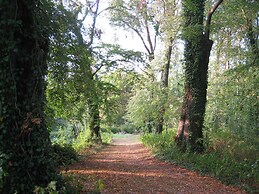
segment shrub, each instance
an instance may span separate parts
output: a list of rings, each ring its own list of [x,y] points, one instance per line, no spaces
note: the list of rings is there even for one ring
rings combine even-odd
[[[90,130],[83,130],[85,131],[81,131],[78,136],[76,140],[72,142],[74,143],[72,145],[74,149],[78,152],[86,148],[91,146],[94,143],[91,141],[90,134]]]
[[[120,128],[116,126],[111,126],[113,127],[110,127],[111,132],[114,134],[118,133],[119,131],[120,133]]]
[[[64,145],[54,144],[53,147],[54,153],[54,157],[57,162],[59,166],[65,166],[70,164],[78,160],[78,155],[74,148],[70,145],[66,144]]]
[[[127,133],[132,134],[136,132],[136,127],[134,125],[130,124],[125,124],[121,126],[121,132],[123,132]]]

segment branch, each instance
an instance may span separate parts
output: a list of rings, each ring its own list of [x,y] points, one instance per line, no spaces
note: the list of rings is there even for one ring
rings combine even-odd
[[[154,52],[153,43],[152,45],[151,37],[150,33],[147,19],[145,17],[145,25],[147,36],[147,40],[149,44],[151,53],[153,54]]]
[[[210,32],[211,18],[213,14],[218,7],[223,1],[224,0],[218,0],[218,1],[209,11],[207,17],[205,29],[205,38],[208,39],[209,39]]]
[[[86,8],[85,12],[82,19],[80,20],[78,20],[79,26],[80,24],[80,30],[82,27],[83,23],[85,20],[89,12],[90,11]],[[78,15],[77,14],[77,16],[78,16]]]
[[[99,4],[100,0],[97,0],[95,6],[96,4],[96,8],[94,12],[93,10],[93,21],[90,34],[90,40],[88,44],[90,48],[91,47],[93,43],[95,30],[96,24],[96,22],[98,15]]]
[[[115,6],[110,6],[104,9],[98,13],[98,16],[102,14],[103,12],[115,9],[117,7]]]
[[[133,31],[135,31],[141,40],[143,44],[149,55],[153,54],[151,50],[150,50],[146,44],[144,39],[142,35],[141,34],[137,29],[133,28]]]
[[[95,70],[96,71],[92,73],[92,77],[94,77],[97,73],[104,65],[104,63],[103,63]]]
[[[127,26],[129,27],[127,28],[129,28],[135,32],[136,32],[137,36],[138,35],[142,42],[145,48],[149,55],[152,55],[153,54],[152,51],[149,50],[148,46],[147,46],[145,41],[143,37],[139,31],[139,30],[133,27],[129,24],[127,24],[129,23],[125,21],[121,21]]]

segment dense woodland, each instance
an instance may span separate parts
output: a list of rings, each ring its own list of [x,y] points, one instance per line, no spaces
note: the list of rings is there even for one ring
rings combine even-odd
[[[161,158],[218,178],[226,183],[237,185],[252,193],[259,192],[259,21],[259,2],[255,0],[115,0],[106,1],[102,0],[90,1],[86,0],[0,0],[0,166],[0,193],[51,193],[50,188],[63,193],[73,193],[69,184],[59,173],[59,164],[66,165],[81,151],[92,145],[110,141],[114,133],[128,133],[141,134],[143,143],[152,149]],[[124,44],[123,39],[132,38],[138,42],[136,49]],[[101,22],[109,22],[109,29]],[[113,41],[107,41],[107,36],[113,37]],[[69,161],[64,160],[68,154]]]

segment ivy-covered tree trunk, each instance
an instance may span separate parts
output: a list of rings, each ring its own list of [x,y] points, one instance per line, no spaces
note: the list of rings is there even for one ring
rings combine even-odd
[[[48,35],[43,26],[39,25],[38,17],[46,15],[46,13],[41,13],[44,9],[39,2],[32,0],[13,0],[5,1],[0,1],[0,97],[0,162],[3,173],[0,178],[0,193],[10,194],[17,193],[32,193],[36,185],[41,186],[45,186],[53,179],[55,172],[53,162],[51,159],[51,145],[48,131],[44,123],[44,119],[43,108],[45,100],[45,88],[46,58],[48,50]]]
[[[88,96],[89,98],[88,102],[89,110],[90,121],[89,125],[91,137],[91,141],[92,139],[98,143],[102,142],[100,131],[100,122],[101,122],[100,118],[99,103],[97,89],[97,84],[94,82],[96,81],[94,78],[96,72],[94,73],[93,74],[91,68],[88,64],[89,80],[89,85],[91,92]],[[100,2],[99,0],[96,0],[95,5],[95,10],[91,10],[93,11],[92,26],[91,25],[90,39],[89,43],[87,45],[88,50],[92,55],[93,51],[92,48],[95,35],[96,26],[96,22],[98,15],[99,6]],[[82,45],[85,43],[79,43]]]
[[[99,109],[98,104],[95,104],[95,102],[90,102],[89,104],[90,108],[89,113],[90,117],[90,121],[89,121],[90,123],[91,139],[97,142],[98,143],[102,142],[100,131],[100,124]]]
[[[197,0],[183,0],[183,9],[185,22],[183,31],[185,42],[185,49],[184,53],[185,63],[185,92],[182,110],[176,138],[176,141],[179,147],[183,150],[189,149],[194,152],[202,152],[204,148],[203,143],[203,125],[205,112],[207,89],[207,80],[209,57],[213,42],[209,38],[211,16],[219,5],[224,0],[219,0],[212,8],[209,12],[206,22],[205,33],[203,29],[203,17],[205,0],[195,1]]]

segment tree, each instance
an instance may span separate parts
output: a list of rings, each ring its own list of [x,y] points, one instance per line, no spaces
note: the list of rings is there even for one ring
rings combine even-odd
[[[162,64],[161,77],[161,82],[162,82],[160,87],[161,93],[161,104],[159,112],[158,119],[156,127],[156,132],[161,134],[163,130],[164,118],[166,110],[165,104],[166,104],[168,98],[169,78],[169,74],[173,44],[175,44],[180,28],[180,24],[179,19],[180,21],[179,12],[179,0],[164,0],[162,1],[158,1],[157,9],[156,14],[158,17],[156,18],[160,25],[160,30],[162,35],[162,39],[164,40],[166,48],[165,51],[165,61],[163,65]]]
[[[116,26],[122,27],[126,30],[129,30],[135,33],[140,39],[148,55],[150,61],[154,59],[155,52],[156,46],[156,42],[158,35],[159,24],[153,20],[154,17],[151,12],[151,3],[144,0],[125,1],[123,0],[113,0],[111,4],[111,10],[110,8],[111,15],[110,19],[112,24]]]
[[[56,173],[54,163],[51,157],[51,144],[49,138],[49,134],[45,124],[43,109],[45,101],[45,77],[47,68],[46,63],[46,58],[48,53],[49,35],[49,20],[48,15],[51,15],[48,2],[46,1],[22,0],[0,1],[0,4],[0,70],[0,92],[1,96],[0,107],[0,154],[2,162],[1,168],[3,172],[2,178],[2,187],[0,186],[1,193],[32,193],[35,186],[46,186],[51,180],[55,180]]]
[[[189,146],[190,150],[194,152],[200,152],[204,150],[203,141],[203,126],[206,102],[207,88],[208,67],[210,52],[212,47],[213,41],[209,39],[210,31],[211,17],[223,0],[219,0],[209,11],[206,19],[205,32],[203,29],[203,17],[205,6],[205,0],[198,2],[194,0],[185,0],[183,3],[184,25],[183,30],[183,35],[185,42],[185,49],[184,53],[185,63],[185,93],[183,101],[183,105],[179,124],[176,138],[175,139],[178,145],[182,150],[186,150]]]
[[[111,2],[111,21],[113,25],[121,27],[128,31],[134,32],[140,39],[144,47],[149,59],[147,63],[145,68],[144,73],[149,76],[149,80],[147,80],[147,84],[159,86],[155,83],[156,81],[156,74],[155,68],[151,65],[162,66],[154,63],[158,61],[153,59],[156,59],[155,53],[157,44],[157,40],[160,36],[161,40],[164,39],[167,44],[166,46],[167,48],[165,53],[166,57],[165,62],[159,60],[158,64],[159,63],[163,63],[163,68],[158,70],[162,72],[162,83],[160,86],[160,91],[163,91],[159,94],[155,94],[153,90],[149,92],[151,99],[156,95],[160,95],[159,96],[163,102],[158,104],[160,104],[156,111],[157,113],[155,117],[151,119],[152,115],[147,119],[146,123],[152,123],[149,128],[151,132],[154,125],[157,133],[161,133],[163,129],[164,116],[165,112],[165,102],[167,98],[168,83],[169,71],[171,56],[173,40],[176,38],[177,30],[172,33],[172,30],[169,34],[168,26],[172,27],[172,26],[177,23],[173,21],[177,15],[178,7],[177,9],[178,2],[177,0],[157,1],[135,0],[133,1],[115,0]],[[146,87],[152,90],[156,89],[153,87]],[[178,30],[178,25],[173,26]]]
[[[203,130],[207,137],[217,137],[217,134],[224,133],[231,134],[232,137],[239,139],[249,145],[255,146],[257,136],[256,132],[258,120],[258,104],[256,98],[256,89],[258,81],[258,62],[256,62],[259,58],[256,54],[256,50],[258,42],[258,19],[259,1],[254,1],[230,0],[224,2],[224,6],[220,7],[213,16],[212,27],[212,32],[214,41],[212,53],[215,57],[211,58],[210,63],[210,68],[208,94],[208,101],[206,107],[206,117],[205,122],[206,130]],[[248,28],[252,30],[251,38],[249,38]],[[212,0],[207,2],[212,5]],[[252,20],[252,26],[250,25]]]
[[[99,63],[105,64],[103,68],[99,73],[99,77],[103,85],[100,92],[102,100],[101,108],[102,114],[102,122],[106,125],[113,126],[117,127],[125,124],[125,119],[122,117],[125,115],[126,107],[135,85],[136,88],[137,80],[140,80],[141,76],[136,72],[135,68],[136,64],[142,63],[145,61],[143,57],[143,53],[125,49],[122,49],[119,45],[107,44],[101,44],[99,48],[95,46],[95,55],[98,55]]]
[[[53,44],[51,52],[53,59],[50,66],[49,81],[57,85],[62,85],[64,89],[58,90],[60,101],[52,99],[56,104],[50,101],[49,104],[58,105],[57,109],[62,109],[67,112],[63,116],[67,113],[70,120],[72,119],[71,110],[74,110],[78,120],[82,122],[84,116],[88,114],[88,122],[91,134],[91,139],[95,139],[96,141],[101,142],[100,129],[100,120],[99,111],[101,98],[99,98],[98,91],[99,82],[97,78],[97,72],[101,69],[102,65],[95,64],[93,49],[93,42],[96,35],[95,30],[95,25],[98,13],[99,1],[93,2],[87,2],[85,8],[79,1],[68,1],[66,4],[61,1],[56,6],[60,9],[57,13],[56,23],[61,29],[53,38]],[[84,25],[83,23],[89,14],[93,14],[92,20],[93,19],[89,34],[89,40],[85,40],[83,33],[84,33]],[[50,98],[51,97],[57,94],[57,90],[50,85],[48,92]],[[80,13],[83,14],[83,19],[79,17]],[[74,109],[77,105],[82,106]],[[63,108],[68,106],[69,110]]]
[[[99,5],[99,1],[89,2],[85,7],[77,6],[72,6],[67,8],[65,3],[56,4],[60,10],[56,13],[55,20],[58,26],[58,31],[52,39],[51,50],[51,59],[49,67],[48,83],[48,104],[55,113],[55,116],[69,121],[76,120],[79,122],[86,120],[91,132],[91,139],[101,141],[100,132],[100,125],[105,122],[103,118],[108,115],[111,108],[106,108],[109,103],[110,94],[115,92],[115,87],[103,80],[103,76],[114,70],[119,66],[125,66],[125,64],[142,61],[142,57],[141,53],[122,49],[117,45],[103,44],[97,44],[100,40],[100,30],[95,27],[97,23],[97,18],[101,12],[98,11]],[[89,20],[89,15],[92,20],[89,29],[85,29],[84,21],[87,16]],[[85,36],[83,32],[89,32],[89,36]],[[79,12],[84,14],[80,20]]]

